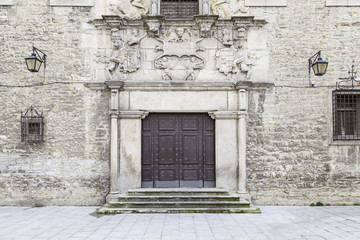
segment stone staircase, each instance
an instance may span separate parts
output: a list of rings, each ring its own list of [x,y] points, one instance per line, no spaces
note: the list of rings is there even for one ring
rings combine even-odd
[[[97,210],[97,213],[102,214],[138,213],[260,213],[260,209],[253,207],[251,207],[249,202],[242,199],[239,195],[231,194],[226,190],[211,188],[178,188],[174,189],[164,188],[156,188],[152,189],[148,188],[140,189],[129,190],[127,195],[119,195],[116,200],[112,200],[107,204]]]

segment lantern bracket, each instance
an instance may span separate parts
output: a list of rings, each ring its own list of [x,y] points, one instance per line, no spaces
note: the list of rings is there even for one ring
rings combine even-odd
[[[33,47],[33,53],[35,53],[43,63],[44,65],[44,71],[46,67],[46,54],[42,51],[34,46]]]
[[[321,55],[321,51],[319,51],[316,53],[308,59],[309,67],[308,65],[309,75],[309,85],[310,87],[314,87],[314,82],[311,81],[311,68],[320,61],[325,62],[323,61],[322,60]],[[326,70],[325,68],[325,72],[321,74],[314,74],[320,76],[325,74]]]

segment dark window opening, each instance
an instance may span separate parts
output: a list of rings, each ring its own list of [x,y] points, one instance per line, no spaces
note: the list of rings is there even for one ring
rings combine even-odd
[[[40,114],[32,107],[28,108],[23,115],[23,113],[21,113],[21,141],[43,141],[44,139],[44,119],[41,112],[41,114]]]
[[[191,19],[194,15],[198,15],[199,13],[199,4],[198,0],[161,0],[160,7],[160,14],[165,16],[166,18],[171,19]]]
[[[333,140],[360,140],[360,90],[334,90],[333,93]]]

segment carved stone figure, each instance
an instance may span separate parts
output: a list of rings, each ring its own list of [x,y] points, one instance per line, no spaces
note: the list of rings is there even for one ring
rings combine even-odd
[[[155,67],[159,69],[163,69],[164,71],[162,75],[162,80],[184,80],[182,81],[191,80],[195,80],[196,78],[194,70],[204,68],[204,60],[198,56],[194,55],[183,55],[179,56],[174,54],[166,54],[162,55],[155,60]],[[173,74],[177,71],[183,72],[183,74]]]
[[[125,79],[128,73],[137,71],[140,67],[140,61],[141,57],[139,49],[127,47],[121,39],[119,39],[114,41],[114,49],[111,55],[109,63],[107,67],[106,66],[107,77],[109,80],[118,79]]]
[[[248,12],[249,11],[249,7],[246,7],[245,5],[245,1],[243,0],[238,0],[236,1],[237,5],[236,3],[236,8],[234,9],[236,9],[233,13],[233,15],[243,14]]]
[[[212,26],[215,22],[217,18],[217,16],[200,16],[202,17],[195,18],[195,20],[200,29],[200,35],[202,38],[206,38],[211,37],[211,28]]]
[[[189,30],[185,29],[181,27],[177,28],[175,30],[171,28],[168,30],[167,34],[165,34],[166,37],[168,42],[182,42],[189,41],[190,39],[190,35]]]
[[[230,36],[229,31],[228,29],[223,29],[223,34],[222,41],[223,45],[228,46],[232,45],[233,43],[232,37]]]
[[[192,55],[189,59],[185,59],[184,61],[184,65],[187,70],[186,75],[184,79],[187,80],[195,80],[195,77],[194,70],[197,69],[203,68],[203,61],[200,59],[193,56]]]
[[[106,68],[107,77],[109,80],[113,80],[115,78],[122,79],[126,78],[120,70],[122,67],[121,55],[121,50],[123,47],[123,43],[121,39],[118,40],[115,40],[113,44],[114,44],[114,49],[111,55],[110,60]]]
[[[145,21],[149,29],[148,31],[148,35],[151,37],[158,38],[160,33],[160,21],[157,19],[146,19]]]
[[[219,15],[220,18],[225,18],[227,17],[227,13],[226,6],[227,0],[212,0],[211,8],[212,14]]]
[[[216,68],[221,72],[228,76],[232,73],[233,67],[233,62],[235,59],[235,54],[236,50],[232,48],[223,48],[225,49],[221,49],[215,54],[216,60]]]
[[[130,19],[140,19],[142,15],[147,15],[149,11],[150,5],[150,1],[148,0],[111,0],[109,3],[109,10],[113,12],[118,13],[123,16]]]
[[[215,15],[217,15],[221,18],[230,18],[231,16],[235,16],[242,15],[248,12],[248,7],[245,6],[245,1],[243,0],[211,0],[211,13]]]
[[[251,73],[252,66],[256,65],[256,62],[258,59],[254,53],[248,52],[246,55],[245,52],[242,56],[234,61],[234,67],[241,71],[245,76],[246,79],[250,79],[252,72]],[[235,71],[237,71],[236,69]]]
[[[238,28],[237,31],[238,31],[238,35],[237,38],[240,39],[246,39],[246,29],[244,28]]]
[[[232,46],[233,47],[221,49],[216,53],[216,68],[221,72],[228,76],[229,79],[232,74],[236,74],[234,78],[241,78],[250,79],[252,74],[251,69],[252,71],[252,66],[256,65],[256,62],[258,59],[254,53],[250,52],[246,52],[237,50],[236,48]]]
[[[147,36],[146,35],[146,34],[140,37],[138,36],[139,32],[137,29],[133,29],[131,35],[128,36],[127,41],[128,45],[130,46],[138,44],[141,40],[142,39]]]

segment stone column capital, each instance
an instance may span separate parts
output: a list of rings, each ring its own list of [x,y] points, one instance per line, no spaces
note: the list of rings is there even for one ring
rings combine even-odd
[[[217,119],[215,120],[222,119],[234,119],[234,120],[238,119],[238,111],[216,111],[214,112],[210,112],[208,113],[212,119]]]
[[[149,113],[150,112],[142,111],[119,111],[119,118],[122,119],[142,119],[146,118]]]
[[[248,115],[248,112],[246,111],[238,111],[238,119],[246,119]]]
[[[123,87],[124,83],[123,81],[106,81],[105,83],[109,89],[114,90],[119,90]]]

